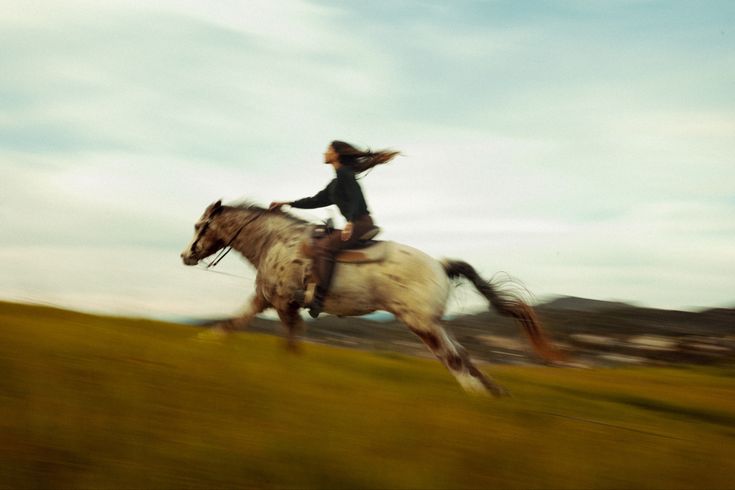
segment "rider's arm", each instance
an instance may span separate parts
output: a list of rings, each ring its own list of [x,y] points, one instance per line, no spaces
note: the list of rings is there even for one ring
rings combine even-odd
[[[327,189],[325,188],[314,196],[300,199],[289,203],[293,208],[309,209],[318,208],[328,206],[332,204]]]

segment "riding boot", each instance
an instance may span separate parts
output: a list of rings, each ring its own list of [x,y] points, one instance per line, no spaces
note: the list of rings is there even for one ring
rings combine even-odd
[[[316,291],[315,289],[314,297],[310,305],[309,314],[311,317],[316,319],[322,311],[324,300],[326,293],[321,287],[317,286]]]
[[[324,301],[331,282],[335,264],[335,259],[333,255],[325,251],[325,253],[320,254],[317,266],[319,281],[315,291],[314,298],[311,303],[309,313],[312,318],[317,318],[322,310]]]

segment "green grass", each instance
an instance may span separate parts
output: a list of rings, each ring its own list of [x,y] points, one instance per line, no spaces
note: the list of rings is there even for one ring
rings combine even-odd
[[[391,355],[372,354],[306,344],[301,355],[288,354],[275,337],[240,333],[225,341],[197,341],[198,328],[150,321],[99,317],[46,308],[0,303],[0,488],[344,488],[612,488],[735,488],[735,368],[556,369],[543,367],[488,366],[485,370],[512,391],[515,397],[500,400],[467,396],[438,362]]]

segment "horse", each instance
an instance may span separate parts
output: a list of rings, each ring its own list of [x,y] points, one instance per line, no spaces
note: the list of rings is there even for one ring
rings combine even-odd
[[[388,311],[409,328],[444,365],[466,391],[500,396],[508,393],[505,389],[477,368],[464,347],[443,328],[441,323],[453,280],[463,277],[469,280],[499,314],[513,318],[521,325],[537,355],[543,360],[550,362],[560,360],[560,354],[550,342],[532,308],[519,294],[482,279],[475,269],[464,261],[447,259],[437,260],[415,248],[395,242],[382,241],[383,251],[379,259],[345,262],[339,256],[330,289],[325,300],[323,311],[339,317],[364,315],[379,310]],[[304,328],[300,310],[303,306],[303,292],[311,278],[312,261],[308,251],[315,225],[281,210],[269,210],[248,202],[224,206],[220,200],[208,206],[195,225],[193,238],[181,254],[183,263],[191,267],[217,252],[236,250],[256,268],[255,291],[249,300],[243,314],[219,324],[218,328],[226,332],[246,328],[257,314],[273,307],[287,331],[287,347],[297,349],[297,334]]]

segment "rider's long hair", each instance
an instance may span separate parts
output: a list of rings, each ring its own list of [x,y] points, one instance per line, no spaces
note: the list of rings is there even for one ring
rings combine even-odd
[[[401,153],[397,151],[383,150],[373,152],[368,149],[361,150],[350,144],[342,141],[335,140],[331,142],[331,146],[339,156],[340,163],[353,169],[356,173],[360,173],[370,169],[377,165],[386,163]]]

